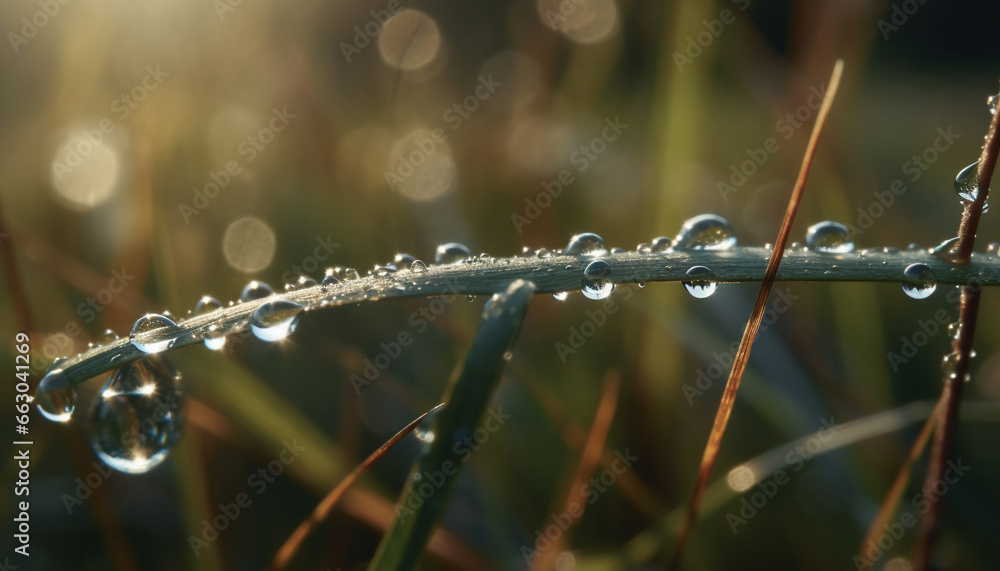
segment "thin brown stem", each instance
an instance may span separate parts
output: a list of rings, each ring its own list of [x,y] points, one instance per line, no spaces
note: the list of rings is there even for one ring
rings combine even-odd
[[[958,333],[952,343],[953,370],[945,377],[942,395],[943,408],[934,439],[929,467],[923,489],[931,488],[944,479],[948,461],[951,457],[962,397],[969,369],[969,363],[978,316],[981,286],[977,284],[968,284],[963,287],[961,298]],[[958,233],[959,241],[956,250],[955,263],[969,264],[982,211],[988,199],[990,184],[1000,150],[1000,139],[997,135],[1000,127],[1000,114],[994,114],[983,147],[979,162],[978,175],[978,195],[974,201],[966,204]],[[930,507],[924,515],[916,548],[914,567],[916,571],[925,571],[929,566],[932,546],[938,527],[943,501],[930,502]]]
[[[737,352],[702,458],[693,495],[688,507],[685,521],[677,537],[670,565],[671,570],[679,568],[696,519],[702,497],[718,455],[724,433],[733,409],[737,392],[748,362],[750,351],[760,326],[770,291],[775,280],[795,217],[801,201],[815,155],[817,145],[839,84],[843,67],[843,60],[838,60],[831,75],[831,79],[805,152],[798,177],[790,199],[764,275],[760,290]]]

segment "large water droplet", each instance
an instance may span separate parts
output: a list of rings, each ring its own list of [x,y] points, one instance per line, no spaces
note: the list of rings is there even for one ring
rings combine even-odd
[[[143,473],[162,463],[181,435],[183,409],[185,398],[180,381],[181,375],[162,358],[151,356],[124,365],[113,373],[103,387],[90,412],[91,444],[101,460],[116,470],[129,473]]]
[[[247,283],[247,284],[243,289],[240,296],[240,300],[244,302],[265,298],[273,294],[273,289],[265,282],[254,280]]]
[[[809,249],[819,252],[840,254],[853,252],[855,248],[850,231],[845,225],[831,221],[824,221],[812,225],[808,228],[806,236],[806,244]]]
[[[605,299],[610,295],[614,288],[614,284],[610,278],[612,271],[610,264],[603,260],[597,260],[592,262],[585,268],[582,280],[582,293],[590,299],[597,300]]]
[[[974,202],[978,197],[979,190],[978,187],[978,174],[979,160],[962,169],[955,178],[954,185],[955,191],[963,202]]]
[[[700,298],[706,298],[714,294],[717,288],[717,282],[709,279],[712,275],[712,271],[707,267],[703,266],[692,266],[685,274],[691,279],[682,282],[685,288],[693,297]]]
[[[703,214],[688,219],[682,226],[674,242],[673,248],[679,250],[717,250],[726,249],[736,245],[737,241],[732,227],[726,219],[713,214]]]
[[[283,339],[294,331],[298,323],[298,318],[304,307],[300,304],[289,300],[279,299],[264,303],[252,313],[249,321],[252,332],[259,339],[270,342]]]
[[[471,251],[465,246],[459,243],[452,242],[438,246],[435,253],[435,264],[451,264],[458,263],[472,256]]]
[[[199,299],[194,308],[193,313],[195,315],[201,315],[222,308],[223,304],[216,298],[211,296],[206,295]]]
[[[176,328],[175,322],[164,315],[156,314],[146,314],[135,321],[130,331],[130,342],[138,349],[146,353],[156,353],[169,348],[175,340]]]
[[[67,380],[64,371],[60,368],[50,369],[39,383],[35,394],[34,401],[40,413],[49,420],[57,422],[65,422],[69,421],[74,411],[77,394],[75,387],[65,385]],[[60,388],[51,388],[52,384],[64,386]]]
[[[571,237],[568,244],[562,253],[565,255],[574,255],[597,256],[606,254],[607,252],[603,238],[594,233],[580,233]]]
[[[908,266],[904,269],[902,287],[903,291],[910,297],[916,299],[924,299],[930,296],[935,290],[937,286],[936,282],[936,278],[930,267],[922,263],[916,263]]]

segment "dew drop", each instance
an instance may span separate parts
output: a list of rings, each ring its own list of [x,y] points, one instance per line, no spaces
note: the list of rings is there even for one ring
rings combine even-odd
[[[546,259],[551,258],[553,254],[549,250],[545,248],[541,248],[535,251],[535,256],[540,259]]]
[[[643,288],[646,286],[645,282],[640,282],[642,281],[636,283],[639,288]]]
[[[979,190],[978,187],[978,174],[979,160],[962,169],[955,178],[954,185],[955,190],[959,197],[964,202],[974,202],[978,197]]]
[[[181,376],[169,363],[160,357],[151,356],[124,365],[112,373],[100,392],[90,412],[91,444],[101,460],[116,470],[135,474],[147,472],[162,462],[180,437],[183,423],[182,414],[185,398],[181,385]]]
[[[305,308],[300,304],[289,300],[277,299],[263,304],[253,311],[249,320],[251,330],[256,337],[261,340],[271,342],[283,339],[292,333],[297,326],[299,315]]]
[[[445,404],[440,404],[432,409],[428,413],[421,421],[414,430],[414,434],[419,441],[428,445],[434,441],[435,435],[433,429],[433,425],[439,413]]]
[[[358,271],[354,268],[350,267],[344,267],[343,270],[343,274],[342,281],[353,280],[360,279],[360,275]]]
[[[40,413],[48,420],[61,423],[69,421],[74,411],[77,394],[75,387],[68,386],[65,373],[60,367],[48,371],[39,384],[34,397],[34,401]],[[50,388],[53,384],[62,386],[58,388]]]
[[[818,252],[840,254],[853,252],[855,248],[849,229],[842,224],[831,221],[823,221],[809,227],[806,236],[806,244],[808,248]]]
[[[222,303],[217,298],[207,295],[202,297],[201,297],[194,307],[193,314],[197,316],[214,311],[223,307]]]
[[[471,252],[469,248],[459,243],[452,242],[438,246],[435,253],[434,264],[453,264],[458,263],[467,258],[472,256]]]
[[[226,334],[220,330],[217,325],[211,325],[205,334],[203,340],[205,346],[211,350],[221,350],[226,344]]]
[[[103,344],[107,344],[119,340],[119,335],[110,329],[106,329],[101,336],[100,341]]]
[[[296,280],[286,286],[286,289],[291,289],[295,290],[302,289],[310,287],[317,285],[316,280],[311,277],[307,276],[301,276]],[[287,286],[291,286],[290,288]]]
[[[392,264],[387,264],[383,265],[376,265],[370,273],[370,275],[373,275],[377,277],[384,278],[389,277],[394,274],[397,270],[396,266]]]
[[[712,295],[716,290],[718,285],[716,281],[708,279],[713,273],[708,267],[702,266],[692,266],[685,274],[691,279],[682,282],[686,290],[695,298],[706,298]]]
[[[597,260],[592,262],[585,268],[582,280],[582,293],[591,300],[601,300],[606,298],[610,295],[614,288],[614,284],[610,278],[612,271],[610,264],[603,260]]]
[[[416,261],[415,257],[407,253],[397,253],[394,257],[392,263],[397,269],[402,269],[409,268]]]
[[[656,253],[669,251],[673,244],[673,240],[663,236],[654,238],[648,248],[648,253]]]
[[[423,261],[419,260],[415,260],[410,264],[409,268],[412,272],[417,273],[422,273],[427,271],[427,266]]]
[[[675,240],[673,248],[679,250],[724,250],[736,245],[737,241],[732,227],[726,219],[713,214],[702,214],[689,219],[683,224]]]
[[[562,292],[558,292],[553,294],[554,299],[558,301],[565,301],[568,297],[568,292],[564,291]]]
[[[916,299],[924,299],[930,296],[935,290],[937,286],[936,282],[936,278],[931,268],[925,264],[921,263],[915,263],[908,266],[904,269],[902,287],[903,291],[910,297]]]
[[[175,322],[166,316],[159,314],[146,314],[135,321],[130,330],[130,342],[139,350],[146,353],[156,353],[169,348],[175,340],[176,326]]]
[[[240,297],[240,301],[245,302],[264,298],[274,294],[273,289],[265,282],[254,280],[247,283],[247,284],[242,290]]]
[[[577,234],[571,237],[567,245],[563,250],[562,254],[567,255],[599,256],[607,253],[603,238],[596,234],[590,232]]]
[[[931,254],[941,259],[948,261],[952,260],[956,254],[955,250],[959,242],[959,237],[954,237],[944,241],[935,248],[931,250]]]
[[[1000,104],[1000,93],[992,95],[987,98],[987,104],[991,115],[995,115]]]
[[[615,248],[611,248],[610,253],[613,254],[622,254],[626,253],[626,249],[619,247],[613,247]]]

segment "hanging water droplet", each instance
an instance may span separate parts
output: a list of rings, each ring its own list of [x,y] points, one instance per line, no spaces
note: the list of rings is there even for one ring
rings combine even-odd
[[[612,271],[610,264],[603,260],[597,260],[592,262],[585,268],[582,280],[582,292],[588,299],[599,300],[607,298],[611,293],[615,287],[610,278]]]
[[[991,115],[995,115],[1000,104],[1000,93],[992,95],[987,98],[987,104]]]
[[[467,300],[470,304],[471,303],[475,301],[475,297],[473,294],[469,294],[468,296],[467,294]]]
[[[175,340],[176,328],[176,323],[164,315],[156,314],[146,314],[135,321],[130,330],[130,342],[138,349],[146,353],[156,353],[169,348]]]
[[[558,292],[553,294],[554,299],[558,301],[565,301],[568,297],[568,292],[564,291],[562,292]]]
[[[65,422],[69,421],[74,411],[77,394],[75,387],[68,386],[65,372],[60,368],[51,368],[39,383],[35,394],[34,401],[39,412],[50,421],[59,422]],[[59,388],[52,388],[52,385],[63,385]]]
[[[645,282],[640,282],[642,281],[636,283],[639,288],[643,288],[646,286]]]
[[[243,289],[240,296],[240,301],[245,302],[264,298],[274,294],[273,290],[270,285],[264,282],[256,280],[251,280]]]
[[[571,237],[567,246],[563,249],[562,254],[569,255],[599,256],[607,253],[603,238],[597,234],[588,232],[577,234]]]
[[[819,252],[840,254],[853,252],[855,248],[849,229],[842,224],[831,221],[824,221],[812,225],[808,228],[806,236],[806,244],[809,249]]]
[[[193,311],[193,315],[201,315],[219,309],[223,307],[222,303],[217,298],[207,295],[200,298],[196,304]]]
[[[942,362],[942,370],[947,378],[957,378],[957,372],[958,362],[960,361],[960,357],[958,353],[951,353],[943,357]]]
[[[690,279],[682,282],[685,288],[693,297],[700,298],[706,298],[714,294],[717,288],[717,282],[709,279],[712,275],[712,271],[707,267],[703,266],[693,266],[685,273]]]
[[[961,322],[951,322],[947,327],[947,333],[949,338],[953,339],[957,339],[961,332]]]
[[[278,299],[261,304],[251,315],[249,322],[253,334],[260,340],[271,342],[283,339],[293,332],[297,326],[299,315],[304,308],[301,304],[288,300]]]
[[[208,329],[203,338],[204,345],[211,350],[221,350],[226,344],[226,334],[218,328],[218,326],[213,324]]]
[[[169,363],[160,357],[151,356],[124,365],[111,374],[92,406],[89,419],[92,432],[91,443],[101,460],[116,470],[129,473],[143,473],[162,463],[180,437],[183,422],[182,414],[185,398],[181,385],[181,376]]]
[[[684,222],[675,240],[673,248],[679,250],[724,250],[736,245],[737,241],[732,227],[726,219],[713,214],[703,214],[691,218]]]
[[[471,252],[469,248],[459,243],[452,242],[438,246],[435,253],[435,264],[443,265],[446,264],[453,264],[461,262],[465,259],[472,256]]]
[[[978,174],[979,160],[962,169],[955,178],[954,185],[955,190],[959,197],[964,202],[974,202],[978,197],[979,190],[978,187]]]
[[[902,290],[910,297],[916,299],[924,299],[930,296],[935,290],[937,286],[936,281],[936,276],[930,267],[922,263],[914,263],[905,268],[903,273]]]
[[[422,273],[427,271],[427,266],[422,260],[416,260],[411,263],[409,267],[412,272],[417,273]]]
[[[673,244],[673,240],[663,236],[654,238],[648,248],[648,252],[642,252],[645,253],[656,253],[669,251]]]
[[[433,425],[439,413],[445,405],[441,404],[432,409],[428,413],[421,421],[414,430],[414,434],[418,440],[425,444],[429,445],[434,441],[435,435],[433,431]]]

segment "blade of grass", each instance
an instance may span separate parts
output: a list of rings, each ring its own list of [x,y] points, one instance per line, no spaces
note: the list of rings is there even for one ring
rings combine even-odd
[[[981,289],[979,284],[967,284],[962,289],[958,330],[958,334],[952,342],[952,355],[955,359],[954,371],[944,379],[941,399],[944,403],[931,452],[931,458],[923,489],[932,488],[945,478],[946,463],[950,460],[970,358],[977,323]],[[990,184],[1000,152],[1000,114],[994,114],[985,139],[979,161],[977,176],[978,195],[975,200],[966,204],[958,232],[958,243],[954,260],[957,264],[966,265],[970,263],[980,219],[988,198]],[[931,547],[937,530],[942,501],[934,501],[923,516],[920,535],[917,542],[914,564],[915,571],[923,571],[929,567]]]
[[[616,371],[609,371],[605,376],[600,400],[576,469],[567,491],[566,497],[558,513],[566,514],[571,513],[575,516],[570,524],[548,549],[540,553],[531,566],[533,570],[542,571],[555,568],[556,559],[563,550],[563,546],[571,544],[570,537],[587,504],[586,495],[579,493],[600,460],[618,401],[620,382],[620,374]],[[572,509],[575,503],[578,509]]]
[[[481,322],[456,380],[452,383],[444,400],[446,404],[436,416],[432,426],[434,438],[425,454],[417,459],[397,506],[397,518],[382,540],[369,569],[388,570],[411,569],[415,567],[431,534],[442,516],[463,464],[463,456],[454,451],[454,444],[473,433],[480,421],[500,378],[505,363],[504,356],[516,339],[535,288],[534,283],[517,280],[508,286],[504,293],[494,295],[484,310]],[[441,473],[444,479],[434,485],[434,492],[428,499],[418,492],[412,476],[427,472]]]
[[[371,454],[338,484],[317,506],[309,517],[305,519],[289,537],[276,554],[271,564],[271,569],[279,570],[287,567],[302,544],[311,532],[315,530],[327,518],[338,501],[352,484],[368,471],[371,466],[418,426],[428,415],[444,405],[439,405],[420,415]]]
[[[769,260],[757,299],[739,346],[702,458],[692,498],[689,504],[686,520],[677,538],[670,564],[671,570],[679,568],[696,519],[701,499],[719,452],[722,438],[734,405],[737,392],[750,355],[750,351],[760,326],[770,291],[776,277],[796,213],[799,207],[820,137],[838,87],[843,68],[843,60],[838,60],[833,69],[830,82],[808,143],[799,174]]]

